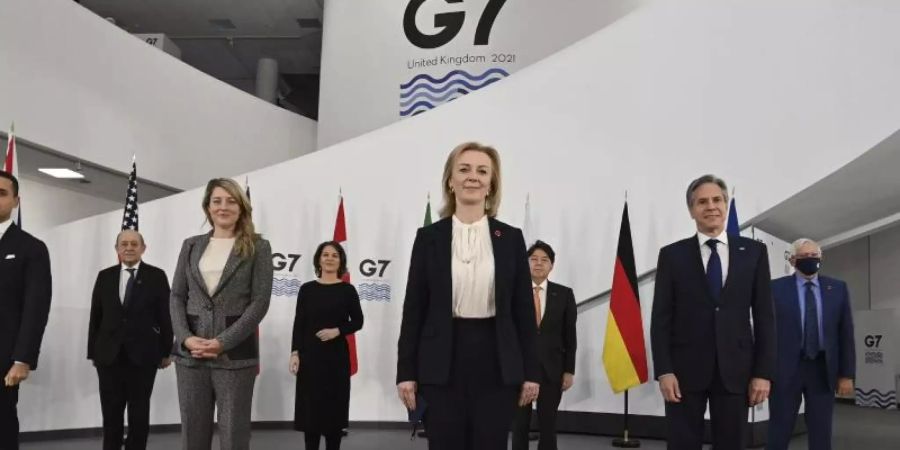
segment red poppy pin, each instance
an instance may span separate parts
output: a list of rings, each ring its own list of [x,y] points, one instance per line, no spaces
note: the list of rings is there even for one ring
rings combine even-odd
[[[500,230],[496,230],[495,229],[494,234],[496,237],[500,237],[501,236],[501,232]]]

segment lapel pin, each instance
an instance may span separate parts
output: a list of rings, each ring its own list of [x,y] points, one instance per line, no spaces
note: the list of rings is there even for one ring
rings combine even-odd
[[[745,249],[745,247],[739,247],[740,252],[741,251],[744,251]]]
[[[496,230],[495,229],[494,234],[496,237],[500,237],[501,236],[501,232],[500,230]]]
[[[15,254],[7,254],[5,257],[6,260],[14,259],[16,257]]]

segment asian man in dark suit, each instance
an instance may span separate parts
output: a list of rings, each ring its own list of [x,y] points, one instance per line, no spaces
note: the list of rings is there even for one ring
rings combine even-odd
[[[797,273],[772,281],[772,288],[774,296],[778,337],[778,356],[775,379],[770,404],[769,437],[767,449],[772,450],[787,450],[798,413],[802,397],[805,401],[805,417],[808,433],[808,449],[813,450],[831,450],[832,418],[835,391],[841,395],[850,395],[853,391],[853,380],[855,376],[855,353],[853,323],[848,288],[845,282],[818,274],[823,254],[818,244],[810,239],[803,238],[793,242],[790,260]]]
[[[128,415],[128,433],[124,444],[126,450],[142,450],[146,448],[149,431],[150,402],[157,369],[165,369],[170,363],[169,354],[174,340],[169,310],[169,283],[164,271],[140,260],[146,248],[143,238],[137,231],[126,230],[118,234],[115,247],[121,263],[99,272],[93,291],[88,336],[87,357],[95,364],[98,374],[104,435],[103,446],[105,450],[121,449],[123,442],[125,409]]]
[[[539,437],[538,450],[557,450],[556,426],[557,412],[563,392],[569,389],[574,381],[577,340],[576,327],[577,309],[573,292],[571,288],[549,281],[548,278],[555,262],[555,253],[550,245],[542,241],[537,241],[527,251],[532,282],[533,296],[536,316],[535,321],[538,329],[537,352],[541,368],[540,391],[536,402]],[[512,450],[527,450],[532,412],[532,405],[530,403],[518,409],[513,430]]]
[[[725,233],[725,224],[728,199],[726,183],[713,175],[705,175],[693,181],[686,192],[687,205],[697,228],[697,234],[662,248],[659,253],[651,325],[651,339],[655,372],[665,404],[669,449],[700,450],[703,442],[704,414],[709,402],[713,447],[718,450],[743,449],[749,407],[767,400],[775,370],[776,346],[775,325],[767,251],[764,245],[751,239]]]
[[[17,450],[19,425],[17,414],[18,390],[19,384],[28,377],[31,371],[36,369],[40,348],[50,309],[52,280],[48,250],[44,243],[21,229],[12,219],[12,213],[19,203],[19,181],[8,172],[0,171],[0,370],[4,375],[3,385],[0,389],[0,450]]]

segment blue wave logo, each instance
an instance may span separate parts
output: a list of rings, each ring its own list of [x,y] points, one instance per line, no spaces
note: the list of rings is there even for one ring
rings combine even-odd
[[[283,278],[273,277],[272,290],[272,296],[283,297],[295,297],[298,295],[301,284],[302,284],[300,280],[295,278]]]
[[[420,74],[415,76],[407,82],[400,85],[400,116],[404,117],[416,115],[458,98],[471,92],[485,87],[508,76],[508,72],[499,68],[492,68],[479,75],[469,73],[461,69],[453,70],[439,78],[435,78],[428,74]]]
[[[897,408],[897,402],[896,391],[881,392],[875,389],[868,390],[868,391],[857,388],[855,391],[855,398],[856,404],[860,406],[881,408],[884,409],[893,409]]]
[[[358,294],[361,300],[380,302],[390,302],[391,298],[391,285],[384,283],[361,283],[357,285]]]

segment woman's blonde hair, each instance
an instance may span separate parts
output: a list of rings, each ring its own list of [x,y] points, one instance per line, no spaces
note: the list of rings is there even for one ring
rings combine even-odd
[[[240,213],[237,221],[235,225],[235,236],[234,253],[241,257],[249,257],[253,255],[255,251],[254,241],[260,236],[256,233],[252,218],[252,207],[248,198],[238,183],[231,179],[227,178],[216,178],[209,181],[206,188],[202,203],[202,207],[208,223],[211,227],[215,227],[209,212],[211,197],[213,190],[218,187],[223,189],[231,196],[235,199],[240,209]]]
[[[477,151],[485,154],[491,159],[492,165],[490,188],[485,201],[485,213],[490,217],[495,217],[499,209],[501,198],[501,173],[499,153],[493,147],[474,142],[466,142],[455,147],[449,154],[445,163],[442,179],[443,205],[439,212],[440,218],[445,218],[454,214],[456,209],[456,202],[454,193],[450,189],[450,181],[456,160],[464,151]]]

